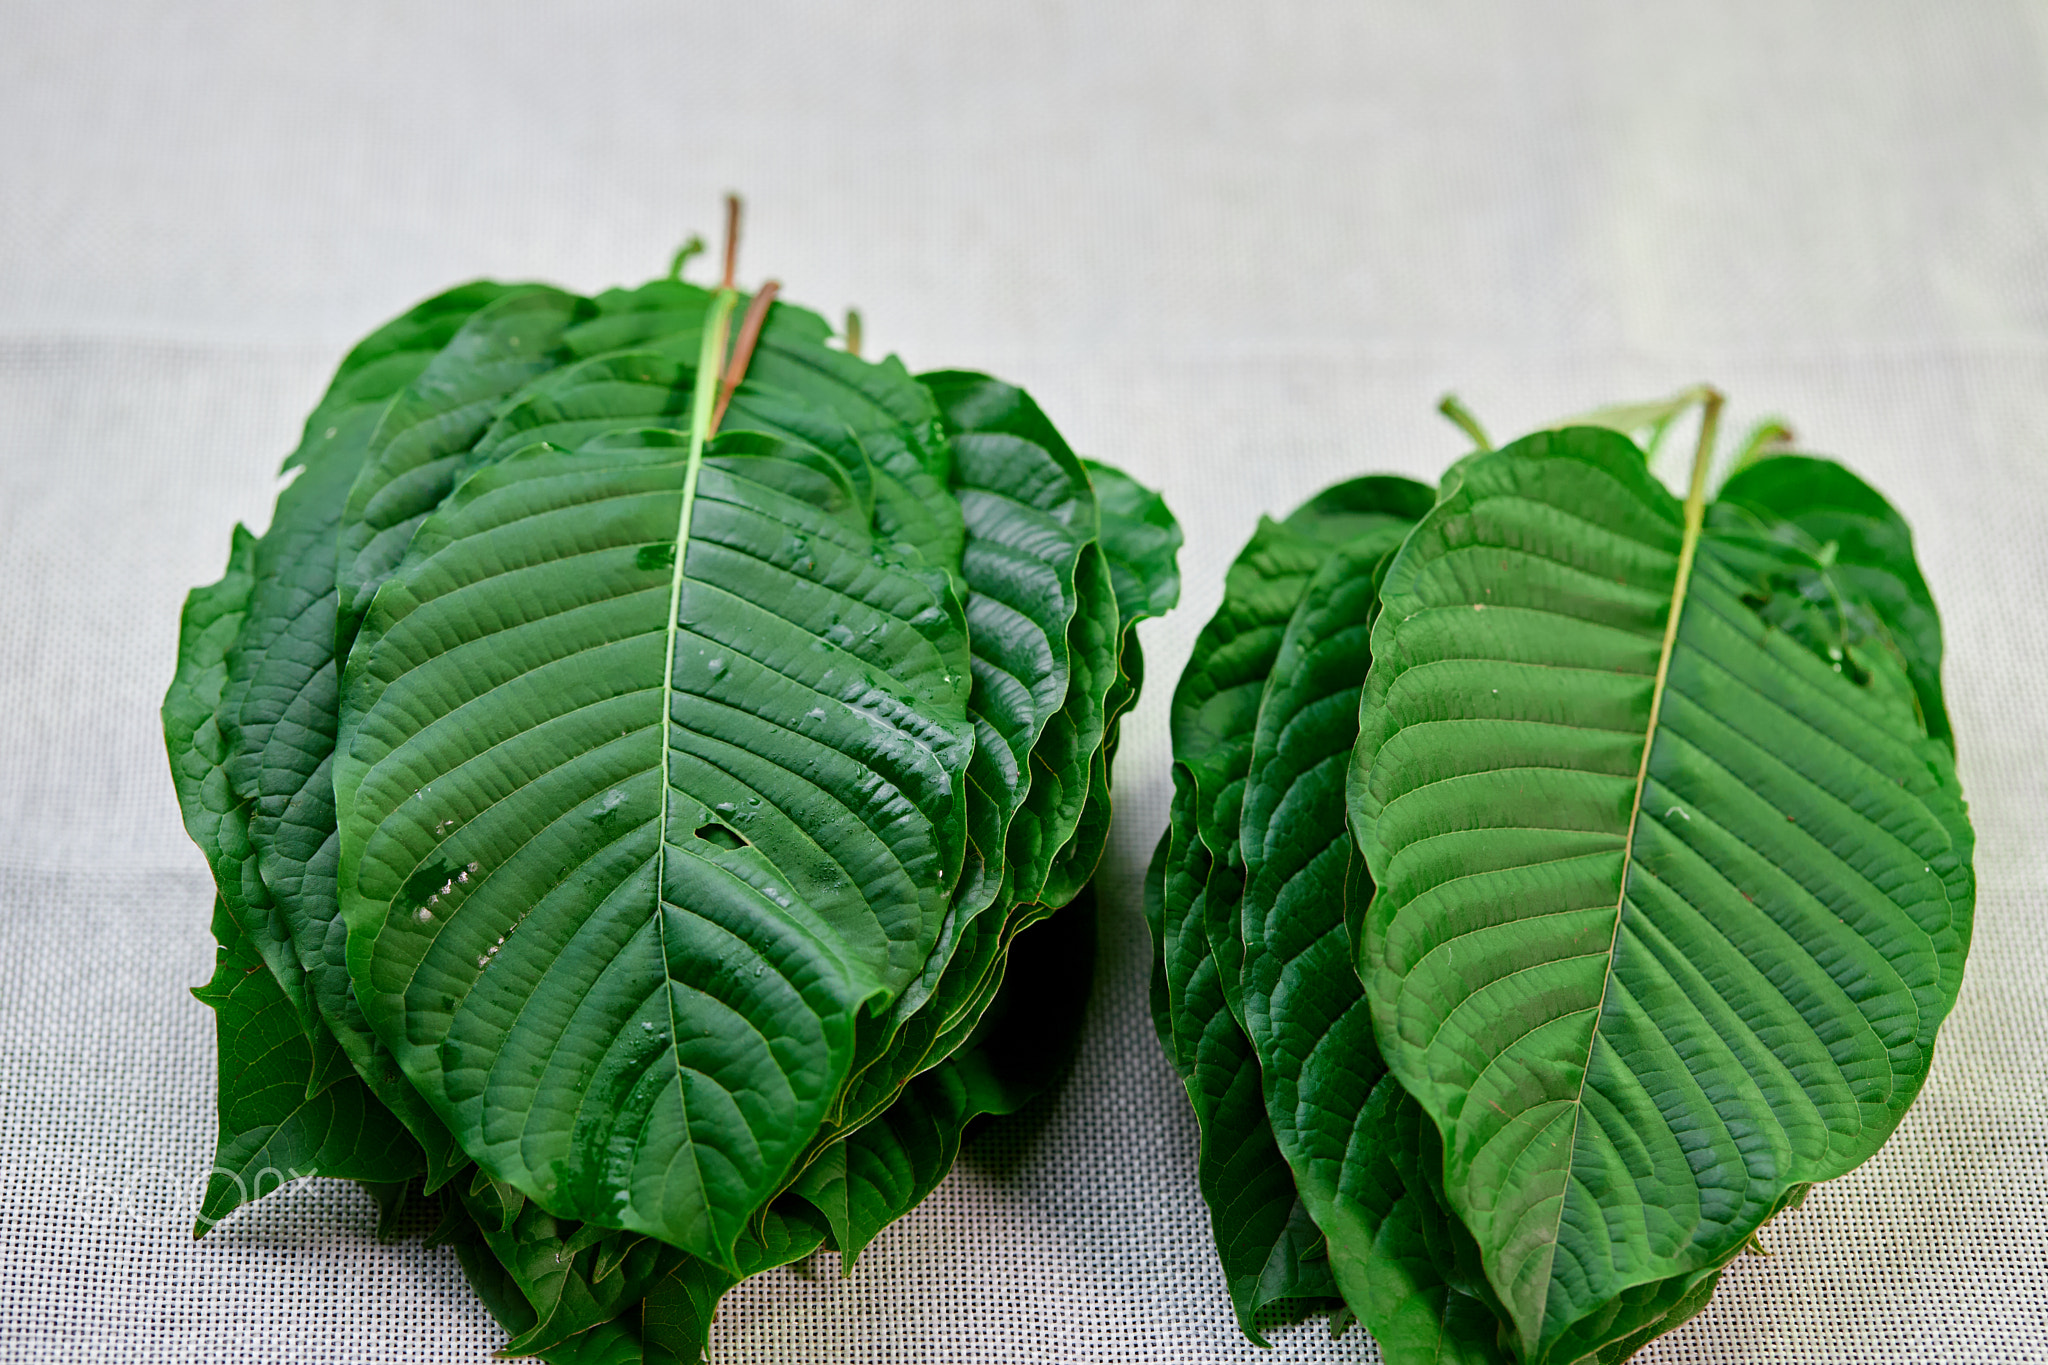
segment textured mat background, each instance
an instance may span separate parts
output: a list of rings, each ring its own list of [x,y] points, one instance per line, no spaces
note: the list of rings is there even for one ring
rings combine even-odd
[[[1270,1357],[1236,1336],[1193,1182],[1193,1123],[1142,1017],[1145,948],[1134,882],[1165,815],[1165,697],[1254,517],[1374,467],[1434,476],[1460,443],[1429,409],[1453,385],[1501,433],[1601,402],[1714,379],[1745,417],[1785,412],[1813,448],[1847,457],[1910,512],[1951,639],[1947,682],[1979,839],[1979,923],[1969,976],[1922,1101],[1885,1151],[1775,1226],[1701,1319],[1641,1357],[1665,1365],[2048,1362],[2048,192],[2048,8],[2037,3],[1383,4],[310,4],[11,3],[0,14],[0,1361],[483,1362],[500,1339],[446,1254],[371,1243],[367,1201],[320,1181],[279,1194],[196,1245],[187,1236],[212,1143],[210,1016],[184,992],[210,968],[205,872],[180,830],[154,723],[184,589],[217,574],[232,522],[267,517],[275,465],[345,345],[418,297],[481,272],[596,288],[657,273],[688,229],[714,228],[724,188],[750,195],[744,269],[827,311],[863,304],[873,342],[918,365],[975,364],[1027,384],[1078,444],[1163,487],[1189,532],[1184,608],[1146,631],[1154,682],[1126,742],[1099,983],[1081,1065],[1059,1098],[989,1133],[927,1206],[883,1236],[846,1280],[831,1262],[763,1277],[728,1300],[715,1361],[1060,1365],[1374,1361],[1364,1335],[1284,1328]]]

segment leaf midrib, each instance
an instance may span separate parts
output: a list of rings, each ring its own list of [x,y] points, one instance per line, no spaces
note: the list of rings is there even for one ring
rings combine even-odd
[[[1669,678],[1671,664],[1704,521],[1706,485],[1721,397],[1709,390],[1703,404],[1702,423],[1683,512],[1683,532],[1651,697],[1651,703],[1622,853],[1620,880],[1599,999],[1596,1003],[1578,1084],[1572,1099],[1572,1130],[1565,1149],[1565,1186],[1560,1190],[1543,1271],[1543,1313],[1534,1325],[1523,1332],[1525,1348],[1534,1354],[1541,1340],[1555,1284],[1553,1274],[1579,1135],[1585,1112],[1584,1096],[1606,1006],[1614,981],[1614,959],[1628,897],[1634,845],[1642,816],[1642,803]]]
[[[684,1084],[680,1023],[675,1012],[674,992],[669,987],[665,916],[662,912],[671,786],[670,764],[675,655],[681,592],[696,489],[725,361],[726,335],[737,293],[725,287],[715,294],[708,308],[693,391],[690,439],[676,534],[665,641],[660,738],[662,780],[660,792],[654,885],[654,917],[662,969],[661,988],[669,1024],[669,1052],[674,1061],[677,1101],[682,1108],[685,1132],[689,1132],[688,1105]],[[693,1141],[687,1145],[698,1191],[709,1202],[703,1169]],[[707,1226],[715,1242],[717,1229]]]

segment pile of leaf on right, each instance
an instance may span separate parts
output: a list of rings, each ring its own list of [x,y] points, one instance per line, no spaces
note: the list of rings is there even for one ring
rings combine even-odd
[[[1941,692],[1940,625],[1904,520],[1881,495],[1839,463],[1792,453],[1783,427],[1760,425],[1710,493],[1720,395],[1699,389],[1666,403],[1611,409],[1497,448],[1447,400],[1478,446],[1433,488],[1402,477],[1363,477],[1329,488],[1280,521],[1264,520],[1227,575],[1223,604],[1199,637],[1173,700],[1174,798],[1147,882],[1157,1031],[1191,1097],[1200,1128],[1199,1176],[1237,1318],[1254,1341],[1275,1320],[1329,1308],[1334,1331],[1358,1317],[1389,1361],[1612,1365],[1697,1313],[1768,1220],[1879,1149],[1926,1080],[1937,1030],[1956,1000],[1972,925],[1972,841]],[[1657,444],[1683,411],[1698,409],[1700,434],[1683,498],[1650,471]]]

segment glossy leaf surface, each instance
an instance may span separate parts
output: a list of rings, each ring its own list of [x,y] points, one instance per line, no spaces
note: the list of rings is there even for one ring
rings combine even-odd
[[[402,557],[419,522],[440,503],[472,461],[466,457],[510,395],[560,364],[564,329],[591,310],[587,302],[544,285],[509,289],[470,316],[383,411],[366,445],[364,458],[345,495],[337,537],[337,577],[340,644],[346,648],[379,586]]]
[[[1174,807],[1152,897],[1157,902],[1166,1027],[1202,1133],[1198,1172],[1240,1325],[1257,1341],[1254,1316],[1263,1305],[1283,1299],[1328,1300],[1338,1293],[1324,1241],[1301,1200],[1268,1118],[1258,1057],[1245,1031],[1237,982],[1245,948],[1239,923],[1244,874],[1238,823],[1260,705],[1289,620],[1331,551],[1360,536],[1397,536],[1429,502],[1429,489],[1406,480],[1368,477],[1329,488],[1280,523],[1264,519],[1226,576],[1223,602],[1200,634],[1174,695],[1171,717],[1176,762]]]
[[[1792,573],[1825,565],[1752,529],[1729,531],[1652,482],[1635,447],[1612,433],[1569,428],[1464,461],[1387,571],[1349,799],[1355,829],[1378,887],[1358,947],[1382,1047],[1392,1068],[1445,1135],[1445,1193],[1474,1234],[1525,1359],[1577,1359],[1629,1324],[1611,1310],[1642,1289],[1664,1308],[1681,1302],[1807,1183],[1850,1170],[1883,1142],[1924,1080],[1936,1029],[1955,998],[1971,917],[1970,839],[1947,746],[1927,734],[1903,651],[1812,604],[1754,593],[1760,556]]]
[[[1046,1084],[1085,997],[1042,970],[1047,943],[1093,923],[1084,910],[1023,939],[1024,1008],[1007,1005],[1014,939],[1078,893],[1106,838],[1113,726],[1143,679],[1132,625],[1176,596],[1178,530],[1159,498],[1106,466],[1083,466],[1022,391],[977,374],[920,384],[894,358],[868,362],[833,348],[817,315],[776,303],[747,359],[727,325],[742,298],[671,281],[585,300],[545,286],[478,284],[429,301],[356,348],[312,419],[268,536],[239,534],[228,578],[194,594],[164,721],[182,809],[220,884],[223,969],[201,993],[221,1019],[223,1171],[233,1180],[253,1161],[361,1178],[390,1216],[424,1169],[472,1280],[514,1336],[507,1350],[580,1365],[697,1359],[718,1297],[736,1278],[832,1242],[853,1254],[943,1177],[973,1116],[1006,1111]],[[842,1172],[831,1222],[785,1186],[820,1151],[814,1175]],[[1017,667],[1026,702],[977,686],[974,648]],[[995,630],[970,637],[968,601],[1017,607]],[[1061,942],[1060,971],[1085,969],[1086,945]],[[1119,505],[1106,529],[1093,486],[1099,478]],[[999,763],[970,781],[979,740]],[[372,1091],[430,1143],[428,1158]]]
[[[853,1011],[901,992],[934,942],[965,837],[959,794],[967,756],[965,628],[944,580],[879,556],[846,487],[794,452],[726,438],[696,470],[693,449],[652,432],[568,453],[541,446],[478,472],[417,535],[407,561],[379,595],[351,664],[349,765],[342,770],[343,887],[358,996],[412,1077],[486,1167],[564,1213],[651,1233],[724,1264],[746,1215],[773,1188],[845,1078]]]

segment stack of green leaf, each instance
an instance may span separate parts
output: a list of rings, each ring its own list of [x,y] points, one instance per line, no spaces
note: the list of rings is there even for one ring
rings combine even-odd
[[[1714,498],[1706,496],[1718,396],[1709,397],[1687,499],[1667,492],[1625,431],[1672,411],[1611,409],[1613,427],[1573,425],[1481,449],[1451,467],[1437,491],[1403,478],[1365,477],[1326,490],[1280,522],[1263,521],[1234,566],[1173,699],[1174,805],[1149,878],[1157,1030],[1191,1097],[1200,1128],[1199,1174],[1231,1295],[1244,1331],[1323,1308],[1364,1321],[1390,1364],[1618,1362],[1703,1308],[1722,1271],[1772,1216],[1875,1153],[1925,1082],[1937,1029],[1956,999],[1972,922],[1972,844],[1941,695],[1941,630],[1903,519],[1843,466],[1753,441]]]
[[[1085,908],[1023,933],[1082,893],[1104,846],[1118,725],[1143,676],[1133,625],[1175,602],[1179,530],[1159,498],[1113,469],[1079,460],[1024,392],[977,373],[911,374],[838,348],[814,313],[672,278],[590,299],[541,285],[469,284],[423,303],[355,347],[309,420],[266,535],[237,530],[226,576],[191,593],[164,720],[180,803],[217,881],[217,974],[197,994],[218,1012],[220,1138],[199,1230],[286,1180],[313,1174],[365,1181],[389,1208],[409,1188],[441,1192],[442,1228],[519,1353],[561,1362],[697,1361],[719,1295],[745,1275],[831,1247],[847,1261],[947,1173],[970,1118],[1011,1110],[1049,1082],[1077,1030],[1094,943]]]

